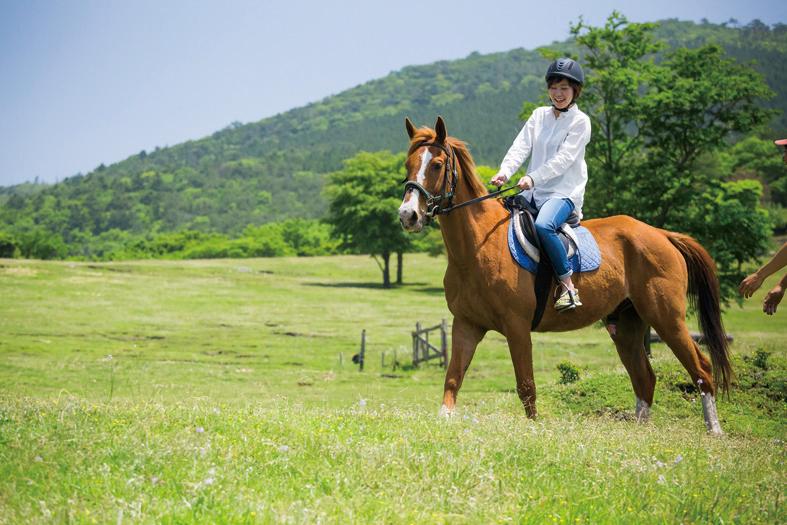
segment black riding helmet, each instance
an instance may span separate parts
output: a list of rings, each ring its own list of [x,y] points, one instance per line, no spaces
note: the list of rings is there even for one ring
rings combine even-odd
[[[556,60],[551,63],[546,73],[545,78],[548,82],[551,77],[560,77],[577,82],[580,86],[584,85],[584,74],[581,67],[577,62],[570,58],[565,57]]]
[[[553,61],[548,68],[545,76],[548,86],[551,80],[560,78],[564,78],[571,82],[579,85],[580,89],[584,84],[584,74],[579,64],[571,58],[565,57]],[[576,90],[575,95],[570,103],[567,107],[562,109],[552,106],[560,112],[566,112],[574,105],[576,98]]]

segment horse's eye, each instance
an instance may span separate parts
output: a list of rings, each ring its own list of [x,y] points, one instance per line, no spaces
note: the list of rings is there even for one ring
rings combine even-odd
[[[440,162],[434,162],[432,166],[432,169],[437,170],[441,169],[443,166],[444,165]]]

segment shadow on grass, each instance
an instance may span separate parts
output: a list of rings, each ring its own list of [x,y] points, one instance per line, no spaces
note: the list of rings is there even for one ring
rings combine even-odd
[[[375,289],[384,289],[383,284],[375,282],[373,283],[367,282],[335,282],[331,283],[303,283],[307,286],[310,286],[332,288],[352,288]],[[398,288],[396,285],[392,285],[390,289]]]
[[[377,282],[333,282],[329,283],[303,283],[308,286],[331,288],[347,288],[376,289],[381,290],[385,289],[381,283]],[[435,295],[441,295],[445,292],[442,287],[434,287],[426,286],[427,283],[419,282],[414,283],[408,283],[401,285],[392,284],[388,289],[392,290],[397,289],[408,289],[417,292]]]

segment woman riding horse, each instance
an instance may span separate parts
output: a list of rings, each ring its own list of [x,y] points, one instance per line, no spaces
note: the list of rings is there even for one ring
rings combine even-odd
[[[552,106],[541,107],[534,110],[507,153],[496,176],[491,179],[491,183],[499,187],[505,183],[522,165],[527,158],[531,157],[528,173],[519,180],[517,186],[524,190],[532,190],[527,200],[532,200],[538,212],[535,225],[541,245],[544,250],[563,289],[554,306],[559,311],[569,310],[582,305],[578,292],[571,281],[572,270],[568,260],[566,249],[556,233],[574,211],[581,219],[585,188],[588,178],[584,154],[591,135],[590,118],[575,105],[584,84],[584,74],[579,64],[570,58],[562,58],[552,62],[548,68],[545,77]]]
[[[598,243],[602,262],[599,269],[574,275],[584,292],[584,306],[564,314],[548,308],[536,331],[565,331],[585,327],[616,312],[618,329],[611,336],[630,378],[636,397],[637,420],[646,420],[654,397],[655,377],[643,345],[648,326],[652,326],[684,366],[700,391],[706,425],[710,432],[721,433],[714,400],[717,384],[727,389],[732,373],[719,306],[719,286],[712,259],[696,241],[687,236],[657,229],[624,215],[583,222]],[[419,232],[434,215],[438,216],[448,260],[444,283],[447,305],[453,315],[451,356],[446,375],[441,413],[449,414],[455,409],[456,397],[479,342],[490,329],[506,336],[516,377],[517,392],[529,417],[536,417],[536,388],[533,375],[531,325],[536,307],[533,275],[515,263],[509,253],[507,230],[509,216],[499,200],[480,200],[489,194],[475,172],[475,165],[463,142],[448,136],[443,118],[438,118],[435,129],[418,128],[406,119],[410,144],[406,161],[407,178],[399,216],[404,230]],[[687,292],[697,307],[699,324],[714,367],[692,339],[685,322]]]

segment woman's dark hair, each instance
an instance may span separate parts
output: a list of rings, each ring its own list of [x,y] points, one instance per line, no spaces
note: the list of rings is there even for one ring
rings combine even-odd
[[[550,87],[554,84],[562,80],[566,80],[572,88],[574,93],[573,100],[577,100],[580,96],[583,86],[577,82],[571,79],[566,78],[563,76],[556,75],[552,75],[547,78],[547,86]]]

